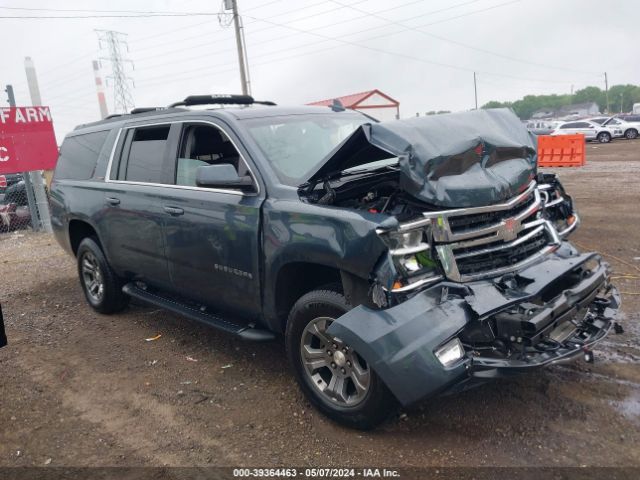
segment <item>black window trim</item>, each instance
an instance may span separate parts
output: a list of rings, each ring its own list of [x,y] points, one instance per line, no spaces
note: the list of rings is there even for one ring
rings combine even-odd
[[[196,125],[200,125],[204,124],[218,130],[231,141],[231,142],[238,154],[241,162],[249,173],[257,190],[258,188],[257,181],[250,167],[241,152],[232,138],[226,130],[216,123],[203,121],[204,120],[185,120],[180,122],[180,127],[177,129],[174,148],[171,153],[172,159],[168,168],[172,175],[174,182],[176,181],[176,174],[179,156],[184,144],[184,136],[188,128]],[[210,190],[212,189],[206,188],[204,190]]]
[[[195,119],[182,119],[178,120],[168,120],[150,123],[130,125],[120,127],[113,146],[109,159],[105,176],[105,183],[162,187],[167,188],[214,192],[243,196],[255,196],[259,195],[261,191],[260,184],[254,172],[231,135],[219,124],[211,121]],[[240,156],[240,160],[245,164],[253,180],[255,187],[255,192],[248,192],[236,189],[228,189],[200,187],[132,181],[111,178],[111,171],[115,162],[118,174],[120,173],[122,160],[122,155],[124,144],[121,140],[122,135],[133,129],[154,126],[169,125],[172,127],[176,124],[180,124],[180,131],[182,131],[182,124],[192,124],[197,123],[207,124],[219,129],[227,136]],[[175,155],[175,161],[177,162],[178,150],[172,148],[169,154],[171,158]],[[121,156],[114,162],[117,153]],[[167,141],[169,142],[171,135],[171,129]],[[122,140],[126,140],[125,136]]]

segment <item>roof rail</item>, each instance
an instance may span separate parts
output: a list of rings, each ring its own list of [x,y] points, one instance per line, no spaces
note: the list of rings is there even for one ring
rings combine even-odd
[[[246,105],[259,104],[272,106],[277,105],[273,102],[269,101],[256,101],[252,96],[246,95],[218,94],[212,95],[194,95],[186,97],[183,101],[176,102],[170,105],[169,108],[180,106],[208,105],[215,104]]]
[[[139,107],[132,109],[129,114],[136,114],[145,113],[153,111],[166,110],[166,107]]]

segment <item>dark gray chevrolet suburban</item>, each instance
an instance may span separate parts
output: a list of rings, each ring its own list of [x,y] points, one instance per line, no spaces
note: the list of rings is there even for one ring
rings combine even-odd
[[[268,340],[283,334],[295,377],[312,403],[331,418],[356,428],[370,428],[384,419],[396,404],[407,405],[435,395],[457,392],[486,381],[587,355],[615,324],[620,297],[609,281],[610,269],[597,253],[580,253],[566,238],[580,223],[572,202],[555,175],[537,172],[535,139],[509,109],[486,110],[382,123],[339,106],[284,108],[246,96],[192,96],[167,108],[142,109],[78,127],[64,139],[51,189],[52,222],[59,243],[76,257],[81,286],[91,307],[104,314],[120,311],[131,296],[250,340]]]

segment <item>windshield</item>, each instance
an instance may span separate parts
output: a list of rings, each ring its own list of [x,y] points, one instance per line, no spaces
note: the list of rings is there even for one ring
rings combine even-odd
[[[296,186],[306,181],[311,174],[320,164],[322,160],[361,125],[372,121],[363,115],[349,112],[344,112],[333,114],[301,115],[282,117],[272,117],[256,119],[246,121],[247,129],[250,134],[273,167],[280,180],[287,185]]]

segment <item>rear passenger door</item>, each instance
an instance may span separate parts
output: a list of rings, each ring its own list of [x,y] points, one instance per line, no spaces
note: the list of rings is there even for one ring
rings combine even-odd
[[[140,280],[163,289],[170,287],[169,271],[166,259],[163,226],[167,216],[164,206],[167,202],[169,186],[172,182],[170,148],[172,130],[179,129],[179,125],[161,124],[133,126],[121,130],[116,149],[116,154],[108,170],[105,185],[105,211],[99,225],[112,267],[120,274],[129,278]]]
[[[260,209],[264,196],[239,147],[239,141],[225,125],[211,120],[183,123],[180,133],[180,140],[173,161],[173,182],[175,186],[163,205],[171,210],[165,216],[165,243],[170,275],[175,290],[192,299],[220,311],[247,318],[256,318],[261,311],[260,281]],[[197,167],[214,164],[232,164],[240,175],[250,174],[255,181],[252,191],[244,192],[235,189],[201,188],[195,184]]]

